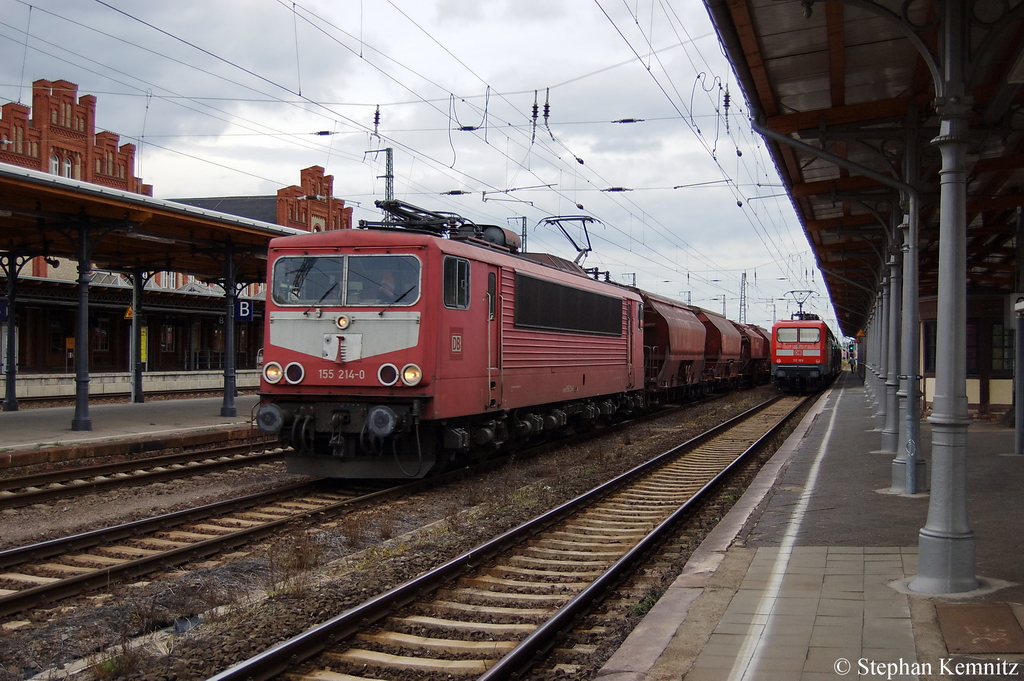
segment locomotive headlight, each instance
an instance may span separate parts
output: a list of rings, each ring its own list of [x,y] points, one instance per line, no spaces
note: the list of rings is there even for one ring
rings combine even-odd
[[[378,379],[384,386],[392,386],[399,380],[399,372],[396,366],[392,364],[383,364],[378,371]]]
[[[285,380],[292,385],[300,383],[304,377],[304,368],[299,362],[293,362],[288,364],[284,371]]]
[[[277,384],[284,377],[284,372],[280,364],[276,362],[270,362],[265,365],[263,371],[263,377],[268,383]]]
[[[402,380],[405,385],[410,387],[418,385],[422,379],[422,371],[416,364],[408,364],[402,369],[401,376]]]
[[[346,329],[350,326],[351,320],[347,315],[341,315],[337,317],[335,322],[337,327],[342,330]]]

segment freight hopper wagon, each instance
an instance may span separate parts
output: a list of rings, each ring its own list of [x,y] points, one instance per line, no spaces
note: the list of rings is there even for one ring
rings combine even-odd
[[[710,392],[723,392],[737,387],[741,380],[743,336],[734,324],[724,316],[702,308],[694,307],[693,310],[706,329],[703,380]]]
[[[686,401],[703,395],[706,388],[704,380],[704,356],[707,331],[704,324],[699,320],[694,310],[676,301],[637,290],[643,296],[644,308],[644,345],[645,387],[652,401]]]
[[[741,335],[741,343],[740,376],[743,384],[748,387],[761,384],[768,381],[770,373],[770,340],[768,331],[756,325],[732,322]]]
[[[289,472],[343,478],[414,478],[492,454],[503,446],[534,441],[577,424],[584,426],[644,407],[641,296],[625,288],[592,280],[575,264],[549,256],[543,263],[518,254],[518,236],[499,227],[477,225],[451,214],[433,213],[395,201],[377,203],[395,216],[392,223],[363,223],[364,227],[273,239],[269,247],[264,368],[257,424],[293,448],[286,456]]]
[[[827,325],[815,315],[804,313],[797,318],[776,322],[772,331],[772,361],[771,372],[773,384],[788,392],[806,393],[821,390],[835,378],[840,368],[841,348]]]

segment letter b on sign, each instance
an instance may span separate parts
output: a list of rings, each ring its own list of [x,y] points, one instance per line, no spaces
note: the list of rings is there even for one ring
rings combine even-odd
[[[240,300],[236,299],[235,304],[235,317],[236,321],[253,321],[253,305],[251,300]]]

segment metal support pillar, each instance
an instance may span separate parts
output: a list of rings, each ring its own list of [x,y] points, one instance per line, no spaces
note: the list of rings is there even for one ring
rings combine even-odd
[[[1024,312],[1017,309],[1017,301],[1024,303],[1023,299],[1013,301],[1016,319],[1014,369],[1015,454],[1024,456],[1024,376],[1020,373],[1024,367]],[[1020,293],[1024,284],[1024,220],[1022,220],[1022,207],[1016,207],[1016,268],[1015,275],[1016,281],[1015,290]]]
[[[17,335],[16,330],[16,303],[17,277],[14,265],[16,258],[10,254],[5,255],[6,264],[5,269],[7,273],[7,304],[8,308],[7,321],[7,337],[5,367],[6,380],[5,389],[5,398],[3,404],[3,411],[18,411],[18,406],[16,385],[17,375],[16,363],[17,359],[16,348]]]
[[[886,416],[886,384],[888,373],[889,359],[889,332],[891,316],[891,280],[887,274],[882,280],[882,296],[881,313],[877,325],[879,356],[880,360],[877,375],[875,405],[876,409],[874,413],[875,430],[882,431]]]
[[[877,305],[875,305],[869,315],[865,327],[866,337],[862,340],[865,347],[865,358],[864,362],[865,370],[865,398],[870,406],[873,402],[873,380],[874,376],[873,371],[873,366],[875,361],[874,334],[874,322]]]
[[[132,382],[132,403],[145,403],[143,387],[143,375],[145,368],[143,360],[142,334],[143,320],[142,310],[143,290],[151,274],[141,269],[137,269],[132,272],[133,290],[133,299],[132,306],[133,314],[131,324],[132,343],[131,352]]]
[[[900,362],[900,343],[902,304],[901,252],[899,248],[899,233],[894,228],[893,251],[889,260],[890,276],[890,311],[887,330],[888,342],[887,352],[888,364],[885,385],[885,417],[882,433],[881,451],[888,453],[896,453],[899,437],[899,404],[897,393],[901,371]]]
[[[1024,313],[1016,311],[1014,371],[1014,405],[1015,427],[1015,446],[1014,451],[1016,455],[1024,455],[1024,377],[1019,372],[1018,367],[1024,367]]]
[[[78,319],[74,352],[76,375],[76,403],[72,426],[72,431],[92,431],[92,422],[89,412],[89,346],[88,329],[89,307],[89,289],[91,278],[89,228],[86,224],[78,227]]]
[[[5,397],[3,403],[3,411],[17,411],[19,407],[17,397],[17,337],[16,312],[17,282],[21,268],[29,259],[11,252],[3,254],[3,268],[7,277],[7,302],[8,308],[6,353],[5,362]]]
[[[879,402],[879,376],[881,364],[881,333],[880,329],[883,317],[882,294],[880,287],[876,295],[875,306],[871,326],[871,349],[874,355],[874,360],[871,365],[871,396],[872,418],[877,410]]]
[[[235,255],[233,244],[229,239],[225,244],[225,274],[224,283],[226,308],[225,313],[225,349],[224,372],[224,391],[221,412],[221,416],[228,417],[237,417],[237,410],[235,404],[236,382],[235,359],[235,338],[234,334],[236,290]]]
[[[871,350],[872,332],[870,314],[863,328],[864,335],[860,340],[860,344],[858,361],[863,377],[864,392],[865,400],[870,403],[871,399],[870,395],[871,387],[870,383],[871,375],[870,363],[873,359],[872,348]]]
[[[919,456],[920,430],[919,372],[920,368],[918,301],[919,292],[918,277],[918,256],[920,201],[917,193],[910,193],[904,196],[907,206],[906,220],[901,227],[903,234],[903,296],[901,354],[901,383],[899,392],[901,425],[896,457],[892,463],[892,493],[915,494],[928,488],[924,459]],[[919,173],[919,151],[916,107],[912,105],[907,117],[904,177],[910,184],[916,183]]]
[[[968,406],[966,391],[966,218],[968,123],[972,102],[964,78],[967,57],[968,3],[948,2],[939,6],[943,49],[943,84],[935,105],[940,117],[940,134],[933,142],[941,151],[938,298],[935,393],[930,421],[932,425],[932,460],[931,489],[927,519],[919,534],[919,571],[909,585],[912,590],[927,593],[949,593],[969,591],[979,586],[975,574],[975,536],[968,523],[966,485]]]

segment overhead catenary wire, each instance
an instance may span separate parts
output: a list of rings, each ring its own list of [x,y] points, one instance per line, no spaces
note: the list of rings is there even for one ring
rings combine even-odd
[[[502,141],[499,145],[489,144],[490,140],[484,140],[485,144],[499,153],[509,162],[511,167],[517,169],[521,173],[528,173],[533,177],[538,177],[541,182],[547,183],[551,179],[549,171],[553,165],[560,168],[567,169],[572,174],[568,177],[580,177],[580,182],[575,188],[561,184],[552,191],[552,199],[557,198],[576,205],[571,194],[577,191],[594,193],[599,192],[603,188],[618,186],[627,186],[620,177],[615,179],[602,177],[601,168],[594,164],[580,165],[576,159],[581,158],[567,148],[573,144],[572,139],[567,139],[568,145],[564,144],[561,140],[555,140],[563,130],[559,130],[555,125],[556,119],[554,114],[558,109],[558,102],[552,96],[557,85],[553,85],[545,91],[551,93],[545,99],[550,107],[548,111],[549,116],[544,127],[549,134],[544,135],[546,144],[537,143],[532,151],[528,152],[529,146],[523,138],[522,133],[529,134],[529,130],[524,130],[525,126],[520,125],[514,126],[503,125],[503,123],[519,123],[515,120],[498,122],[502,133]],[[316,106],[312,106],[307,102],[305,97],[299,98],[285,93],[282,97],[270,99],[284,105],[287,101],[306,103],[306,110],[331,121],[329,125],[323,126],[333,128],[335,132],[345,133],[362,131],[366,134],[372,134],[372,128],[367,117],[362,119],[364,124],[361,128],[353,125],[342,116],[334,115],[340,113],[335,106],[328,107],[334,111],[317,111]],[[689,250],[693,248],[673,234],[673,228],[657,224],[656,220],[643,208],[631,202],[620,200],[627,198],[622,195],[608,198],[615,199],[615,205],[621,206],[629,217],[633,215],[638,225],[649,224],[648,229],[663,232],[662,236],[669,239],[672,243]],[[481,182],[474,178],[472,172],[466,173],[467,167],[463,167],[460,162],[455,168],[456,174],[450,177],[457,178],[462,178],[463,182],[455,182],[453,186],[464,186],[473,187],[479,191],[485,191],[489,189],[500,190],[512,186],[512,182],[505,183]],[[483,99],[485,102],[492,92],[492,84],[481,81],[486,84],[478,90],[481,94],[468,94],[458,95],[456,101],[460,103],[470,103]],[[607,235],[615,240],[615,247],[621,247],[618,234],[628,234],[630,230],[618,230],[617,221],[601,216],[602,221],[613,226]],[[310,142],[318,142],[310,148],[319,148],[326,154],[344,152],[340,150],[331,151],[331,146],[335,141],[332,135],[331,145],[321,145],[318,140],[310,140],[308,132],[299,132]],[[356,53],[364,56],[364,64],[366,55],[376,59],[376,54],[371,49],[366,47],[360,31],[357,42],[359,46]],[[437,164],[439,160],[431,157],[429,153],[424,154],[422,149],[416,149],[415,144],[410,149],[410,153],[421,158],[431,164]],[[458,138],[468,140],[470,135],[474,137],[483,137],[485,133],[489,133],[497,129],[489,125],[482,131],[464,131],[469,133],[466,138]],[[653,191],[660,188],[647,185],[638,185],[634,187],[629,187],[635,191]],[[557,126],[580,124],[589,124],[585,121],[566,121],[558,119]],[[159,138],[159,131],[144,130],[146,140]],[[525,168],[522,159],[526,158],[527,153],[532,154],[533,161],[530,168]],[[304,12],[302,6],[295,3],[287,3],[296,14]],[[647,252],[644,246],[638,243],[633,247],[628,247],[637,252],[643,253]],[[538,203],[538,210],[542,210],[543,204],[552,205],[553,201],[545,199]],[[462,202],[457,202],[458,210],[467,211],[467,206]],[[657,60],[653,57],[648,57],[645,61],[650,64],[658,64]],[[507,94],[494,93],[503,97],[508,104],[513,105],[507,99]],[[492,113],[486,103],[484,108],[489,118]],[[345,160],[357,160],[349,154],[344,154]],[[588,207],[592,209],[605,210],[596,204]],[[264,127],[264,134],[284,134],[280,132],[272,133]],[[430,185],[435,183],[428,183],[424,193],[430,193]],[[699,258],[700,254],[693,252],[690,256],[695,259]],[[301,145],[301,140],[297,139],[288,142]],[[158,91],[154,95],[154,100],[164,93]],[[515,175],[511,172],[506,176],[510,179],[515,179]],[[737,188],[742,184],[737,177],[735,183]],[[529,213],[533,213],[534,209],[523,207]],[[708,267],[716,267],[715,263],[709,261]],[[594,201],[583,198],[584,202],[591,203]],[[659,258],[658,263],[665,262],[665,258]],[[644,116],[650,121],[656,117]],[[412,187],[407,180],[403,179],[407,186]],[[444,116],[454,123],[453,117]],[[700,115],[695,111],[691,111],[691,115]],[[396,130],[389,129],[385,132],[392,133]],[[440,165],[449,165],[440,160]],[[232,124],[236,123],[238,119],[232,119]],[[648,236],[652,236],[655,232],[648,232]],[[427,97],[419,100],[422,104]],[[530,184],[530,182],[522,182],[518,184]],[[754,186],[752,182],[744,186]],[[459,142],[459,148],[465,143]],[[404,164],[403,173],[408,164]],[[461,118],[462,111],[457,112]],[[641,237],[643,232],[637,232]],[[475,123],[475,119],[468,122]]]

